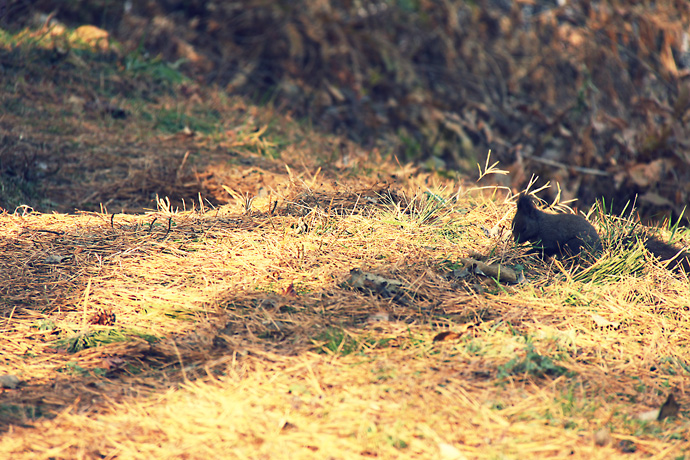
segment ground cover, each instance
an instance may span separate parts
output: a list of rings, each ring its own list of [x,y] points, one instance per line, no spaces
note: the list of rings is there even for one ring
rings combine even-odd
[[[186,79],[167,64],[146,57],[45,42],[46,36],[7,37],[2,50],[2,211],[0,215],[2,340],[0,415],[0,457],[7,458],[560,458],[684,458],[689,454],[687,397],[690,300],[687,277],[658,266],[642,250],[616,246],[615,231],[626,223],[600,214],[593,220],[605,238],[605,256],[590,268],[541,261],[512,243],[508,229],[515,207],[508,190],[451,180],[396,161],[386,152],[367,150],[343,138],[321,133],[274,106],[257,106]],[[526,283],[508,284],[462,268],[468,256],[524,272]],[[640,415],[660,408],[672,393],[680,410],[661,420]],[[680,228],[674,236],[687,243],[688,231]]]

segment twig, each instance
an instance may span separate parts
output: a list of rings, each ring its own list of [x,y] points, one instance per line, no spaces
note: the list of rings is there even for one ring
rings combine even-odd
[[[62,235],[66,233],[63,231],[56,231],[41,229],[37,229],[29,230],[27,229],[21,233],[20,236],[26,233],[32,232],[38,232],[49,233],[57,235]]]
[[[92,280],[93,279],[89,278],[84,294],[83,308],[82,319],[82,333],[85,329],[87,324],[87,312],[89,300],[90,291],[91,289]]]
[[[182,375],[183,379],[185,383],[189,383],[184,366],[181,355],[177,346],[174,340],[173,338],[172,343],[179,362]]]
[[[182,178],[183,173],[183,169],[189,156],[190,152],[191,151],[187,150],[180,164],[176,173],[176,180],[180,181],[179,180]]]
[[[570,165],[552,160],[533,156],[529,159],[552,166],[565,168],[574,170],[581,173],[607,177],[611,175],[610,173],[591,168],[580,167],[578,166]]]

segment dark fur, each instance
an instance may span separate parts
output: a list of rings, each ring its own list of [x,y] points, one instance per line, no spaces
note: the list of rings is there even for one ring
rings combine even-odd
[[[575,214],[550,214],[537,209],[529,196],[523,193],[519,197],[517,203],[517,211],[512,223],[512,231],[515,242],[520,243],[530,242],[535,246],[534,250],[548,256],[570,257],[580,255],[583,249],[595,255],[602,251],[601,240],[593,226],[583,217]],[[647,250],[661,261],[667,263],[667,268],[678,270],[683,269],[686,273],[690,273],[690,253],[683,251],[652,236],[646,236],[643,231],[644,245]],[[632,236],[629,241],[633,243],[635,236]]]
[[[667,268],[678,271],[682,268],[686,273],[690,273],[690,254],[671,245],[663,242],[654,237],[650,237],[644,241],[645,248],[663,263],[665,263]]]
[[[512,231],[515,242],[522,243],[530,242],[535,246],[535,250],[547,256],[554,256],[569,257],[579,255],[584,250],[594,254],[600,252],[602,248],[601,240],[593,226],[584,217],[573,214],[550,214],[536,208],[530,197],[524,193],[519,196],[517,203],[517,211],[512,223]]]

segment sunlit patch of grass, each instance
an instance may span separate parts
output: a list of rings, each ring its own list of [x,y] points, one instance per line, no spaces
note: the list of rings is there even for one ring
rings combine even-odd
[[[348,355],[358,350],[358,345],[357,340],[348,334],[343,329],[333,328],[328,329],[316,337],[316,341],[324,343],[318,348],[323,352],[328,352],[343,355]]]
[[[433,174],[421,172],[336,136],[329,137],[292,122],[271,105],[259,109],[240,98],[229,101],[213,89],[201,89],[193,100],[175,91],[182,81],[174,68],[140,54],[125,59],[126,70],[104,63],[78,75],[71,64],[58,68],[62,86],[48,91],[34,85],[50,66],[49,53],[14,57],[6,67],[17,74],[6,87],[26,95],[47,91],[35,104],[40,117],[16,93],[3,100],[6,114],[42,147],[44,136],[65,149],[48,151],[65,164],[90,165],[98,174],[84,179],[84,202],[103,203],[101,212],[0,214],[4,343],[1,375],[17,375],[27,383],[15,389],[3,389],[3,396],[23,403],[0,405],[0,422],[7,415],[14,425],[0,441],[0,458],[88,457],[157,458],[207,457],[280,458],[288,451],[300,458],[461,458],[522,457],[616,458],[617,445],[593,446],[591,433],[605,423],[618,439],[637,437],[652,456],[687,448],[681,421],[636,423],[634,414],[684,384],[690,372],[683,353],[687,344],[688,284],[649,265],[635,244],[617,246],[624,221],[601,222],[607,251],[594,265],[562,270],[557,263],[522,256],[500,229],[514,210],[495,187],[450,195],[459,185]],[[59,129],[70,117],[57,103],[59,91],[112,96],[134,111],[117,132],[92,122]],[[479,275],[458,279],[447,275],[471,252],[523,265],[530,281],[512,286]],[[380,295],[387,290],[352,290],[343,282],[354,267],[405,287],[406,297]],[[16,425],[43,414],[30,408],[37,399],[53,401],[58,417],[27,428]],[[122,190],[149,206],[139,216],[119,211],[115,195]],[[117,315],[117,326],[77,326],[102,306]],[[204,192],[166,198],[158,189],[175,190],[187,183],[204,184]],[[453,341],[433,342],[439,330],[458,331]],[[479,177],[501,172],[488,160]],[[160,131],[177,134],[187,126],[195,136],[160,136]],[[223,205],[208,204],[209,193],[223,195]],[[136,172],[153,161],[153,174],[137,176]],[[36,65],[31,78],[21,75],[27,62]],[[97,65],[86,53],[77,55],[89,66]],[[146,155],[122,158],[139,147]],[[101,185],[107,193],[91,195]]]
[[[576,271],[571,278],[576,281],[598,283],[605,283],[631,276],[638,276],[647,265],[649,256],[644,244],[644,239],[648,237],[647,230],[641,227],[633,217],[634,208],[628,206],[618,215],[614,215],[607,211],[604,202],[599,202],[593,211],[597,218],[601,237],[604,248],[603,254],[592,264],[582,270]],[[672,233],[676,233],[678,222],[672,229]],[[626,214],[628,207],[630,211]]]
[[[454,212],[452,200],[443,196],[441,193],[436,193],[428,190],[426,191],[417,193],[410,198],[403,195],[399,197],[387,196],[382,197],[388,200],[389,210],[381,216],[382,221],[391,224],[405,226],[413,225],[417,226],[428,225],[438,225],[445,226],[448,222],[448,218]]]
[[[161,84],[174,85],[190,80],[178,70],[179,65],[184,61],[179,61],[175,63],[168,63],[159,57],[153,58],[147,58],[143,54],[140,48],[124,56],[124,65],[125,71],[138,78],[145,78],[156,84]]]
[[[342,356],[346,356],[354,353],[358,353],[378,347],[386,347],[389,343],[391,339],[355,335],[341,328],[335,327],[329,327],[327,330],[317,335],[313,340],[320,352],[333,354]]]
[[[557,376],[565,374],[567,370],[565,367],[555,364],[554,359],[549,356],[543,355],[537,352],[532,342],[528,342],[525,346],[522,356],[517,356],[504,365],[499,366],[497,377],[503,379],[509,376],[518,376],[527,375],[538,378],[546,376]]]
[[[646,265],[645,249],[642,243],[638,241],[636,245],[631,248],[627,247],[621,243],[617,243],[617,247],[609,247],[600,258],[589,266],[583,269],[575,271],[572,275],[573,281],[597,283],[605,283],[619,280],[628,276],[639,274]]]
[[[205,134],[210,134],[218,131],[220,118],[218,114],[211,112],[213,111],[202,112],[198,110],[193,114],[188,114],[178,109],[167,109],[163,108],[155,116],[155,127],[160,130],[169,133],[177,133],[187,129],[191,132],[197,132]]]
[[[44,411],[40,404],[30,405],[22,405],[7,403],[0,403],[0,419],[5,420],[16,420],[20,422],[36,420],[47,415]]]
[[[132,329],[98,329],[76,334],[69,337],[59,339],[55,341],[56,348],[64,349],[69,353],[75,353],[82,350],[119,342],[128,341],[135,337],[143,339],[150,343],[156,342],[159,338],[153,335]]]

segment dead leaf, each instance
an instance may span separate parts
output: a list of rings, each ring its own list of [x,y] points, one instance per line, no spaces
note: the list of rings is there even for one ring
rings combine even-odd
[[[660,410],[658,409],[655,409],[647,411],[638,414],[637,417],[638,420],[648,422],[652,421],[657,420],[659,415],[660,415]]]
[[[657,420],[660,421],[668,417],[674,417],[678,415],[680,407],[673,394],[674,393],[669,393],[667,399],[663,405],[661,406]]]
[[[397,280],[385,278],[379,275],[365,272],[357,268],[350,270],[350,277],[345,283],[348,287],[370,294],[376,294],[383,298],[391,298],[395,301],[401,303],[406,304],[405,295],[409,295],[405,290],[403,283]]]
[[[298,295],[294,287],[294,283],[291,282],[287,287],[283,289],[283,294],[284,296],[293,297],[295,298],[299,296]]]
[[[630,179],[637,185],[644,188],[654,185],[661,181],[663,179],[665,171],[671,166],[668,160],[660,159],[651,162],[647,164],[643,163],[632,166],[629,170]]]
[[[633,441],[632,441],[628,439],[624,439],[626,440],[621,440],[618,445],[619,450],[623,453],[633,453],[637,450],[636,446]]]
[[[61,255],[50,255],[45,258],[43,262],[45,263],[52,264],[57,264],[61,263],[70,259],[72,257],[69,255],[65,256]]]
[[[605,328],[618,329],[620,326],[620,322],[614,322],[610,321],[603,317],[597,314],[591,313],[590,312],[590,316],[597,326],[601,328]]]
[[[109,40],[109,35],[107,31],[91,25],[84,25],[77,28],[72,34],[70,38],[72,42],[77,44],[82,43],[86,44],[95,51],[107,51],[110,49]]]
[[[448,341],[460,339],[461,335],[455,332],[449,331],[445,331],[438,334],[433,338],[433,342]]]
[[[85,103],[86,105],[86,100],[83,98],[75,95],[71,95],[67,100],[67,102],[71,107],[74,112],[80,113],[84,111]]]
[[[345,97],[339,89],[329,83],[326,83],[326,86],[330,94],[339,102],[343,102],[347,99]]]
[[[664,33],[664,43],[661,50],[659,54],[659,60],[662,65],[668,73],[672,76],[676,76],[678,73],[678,69],[675,62],[669,37],[671,35],[668,33]]]
[[[655,409],[643,412],[637,415],[637,418],[642,421],[653,421],[655,420],[660,421],[668,417],[674,417],[678,415],[680,408],[680,406],[675,399],[674,394],[670,392],[664,404],[659,409]]]
[[[107,357],[102,360],[102,368],[108,370],[112,370],[122,368],[126,361],[125,359],[118,357]]]
[[[309,232],[309,227],[302,217],[299,217],[297,223],[292,226],[293,230],[294,230],[295,234],[299,235],[301,234],[305,234]]]
[[[466,460],[467,457],[453,445],[445,443],[438,443],[439,451],[439,458],[443,460]]]
[[[89,319],[89,324],[98,325],[114,326],[116,319],[116,315],[110,311],[106,311],[105,309],[101,309]]]
[[[594,433],[594,441],[596,445],[602,447],[610,443],[611,437],[609,430],[606,428],[601,428]]]
[[[367,318],[367,322],[370,323],[386,322],[390,321],[390,317],[388,313],[386,312],[377,312],[372,314]]]
[[[2,375],[0,378],[0,387],[10,389],[16,389],[21,382],[19,378],[14,375]]]
[[[490,265],[483,262],[468,258],[461,258],[460,260],[469,270],[475,274],[482,275],[494,278],[501,282],[514,283],[518,283],[518,278],[516,272],[510,268],[499,264],[494,264]]]
[[[650,191],[639,197],[639,200],[643,202],[647,202],[660,207],[673,207],[673,202],[657,193]]]

